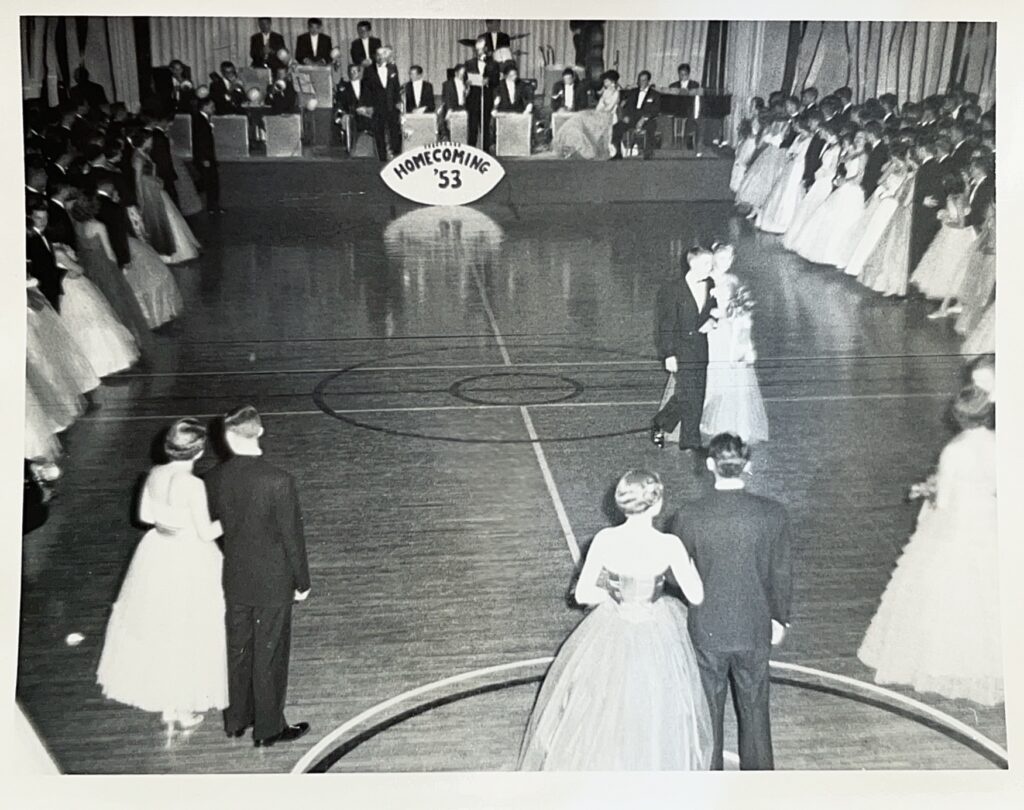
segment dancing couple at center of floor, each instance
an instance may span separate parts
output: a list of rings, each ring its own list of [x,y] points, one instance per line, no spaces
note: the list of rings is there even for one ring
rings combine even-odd
[[[599,532],[591,543],[574,592],[577,602],[592,609],[561,646],[538,693],[520,751],[519,770],[723,770],[723,732],[725,705],[730,679],[738,717],[740,769],[767,770],[774,768],[769,709],[769,658],[772,645],[782,642],[789,619],[792,580],[788,518],[782,504],[745,492],[742,476],[749,466],[749,447],[734,433],[713,437],[706,465],[715,477],[715,491],[678,512],[670,521],[670,534],[657,530],[653,522],[663,508],[663,486],[656,473],[628,471],[615,486],[615,501],[626,522]],[[687,604],[672,595],[671,577]]]
[[[733,245],[718,242],[709,251],[696,246],[686,253],[684,272],[668,280],[659,291],[656,307],[655,340],[658,354],[670,376],[650,433],[653,444],[662,448],[667,441],[678,441],[681,450],[699,451],[711,437],[728,431],[737,434],[751,445],[769,439],[768,421],[755,369],[756,353],[751,337],[753,304],[750,294],[731,271],[735,256]]]
[[[310,588],[302,521],[293,477],[263,460],[259,442],[264,430],[256,409],[245,405],[224,416],[224,437],[233,455],[200,479],[192,470],[206,448],[207,430],[195,419],[178,420],[168,431],[164,447],[169,462],[152,468],[142,489],[139,518],[152,527],[138,545],[110,617],[96,678],[106,697],[151,712],[161,712],[169,746],[176,733],[190,734],[209,709],[223,709],[226,736],[239,739],[250,726],[256,748],[297,739],[309,731],[308,723],[289,724],[284,716],[287,687],[293,602],[305,601]],[[223,555],[214,541],[223,536]]]

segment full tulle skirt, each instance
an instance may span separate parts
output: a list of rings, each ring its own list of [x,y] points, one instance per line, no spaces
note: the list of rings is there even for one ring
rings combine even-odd
[[[227,655],[224,597],[221,584],[222,556],[216,545],[184,532],[177,535],[164,535],[153,529],[142,538],[133,557],[119,595],[111,613],[96,678],[106,697],[146,711],[199,712],[227,707],[228,700]]]
[[[520,770],[576,771],[589,770],[708,770],[713,744],[711,721],[695,655],[688,633],[685,607],[675,599],[664,597],[651,604],[602,604],[588,614],[563,644],[540,687],[521,748],[518,766]]]
[[[173,249],[167,254],[170,265],[191,261],[197,258],[200,252],[200,245],[183,216],[166,191],[162,191],[162,199],[165,209]]]
[[[967,357],[974,357],[985,354],[991,354],[995,352],[995,302],[991,301],[982,313],[975,327],[967,336],[963,343],[962,350]]]
[[[24,449],[25,459],[38,459],[55,460],[60,456],[61,448],[56,435],[69,425],[60,424],[52,418],[49,412],[43,405],[34,387],[31,375],[26,375]]]
[[[736,151],[730,181],[730,189],[734,194],[738,192],[756,150],[756,140],[752,137],[747,137],[740,144]]]
[[[182,297],[174,276],[155,251],[144,242],[133,237],[129,237],[131,264],[126,268],[125,275],[141,308],[149,329],[154,329],[176,318],[183,308]]]
[[[770,439],[768,419],[755,368],[748,364],[735,362],[708,365],[707,388],[700,426],[700,430],[706,444],[713,437],[724,432],[735,433],[750,445]]]
[[[903,296],[907,295],[910,271],[910,240],[912,224],[912,209],[907,206],[899,206],[881,238],[867,258],[859,275],[860,282],[867,287],[886,296]]]
[[[929,299],[944,299],[948,297],[955,297],[959,290],[967,270],[971,251],[976,241],[976,234],[973,228],[962,228],[943,226],[928,248],[910,279],[912,283]]]
[[[57,313],[47,303],[39,311],[28,309],[26,340],[26,355],[29,366],[35,369],[57,394],[61,400],[72,401],[100,386],[100,380],[95,370]]]
[[[923,693],[936,693],[952,699],[966,698],[982,705],[995,705],[1003,701],[1003,669],[1001,649],[995,498],[989,495],[957,516],[948,515],[929,504],[923,505],[915,532],[899,560],[857,654],[863,663],[876,670],[875,681],[881,684],[903,684]]]
[[[981,320],[986,306],[992,298],[996,282],[996,254],[975,249],[971,254],[965,276],[957,296],[962,309],[955,323],[955,331],[961,335],[969,334]]]
[[[758,209],[764,206],[780,175],[788,165],[787,150],[770,144],[761,151],[750,166],[737,192],[736,203]]]
[[[190,169],[178,155],[172,152],[172,162],[177,178],[175,182],[175,189],[178,200],[178,208],[183,216],[188,217],[199,213],[202,209],[202,201],[192,176]]]
[[[119,320],[102,293],[85,276],[75,277],[67,276],[64,281],[64,296],[61,303],[61,319],[99,377],[105,377],[131,367],[140,356],[133,336]]]
[[[577,113],[562,124],[552,141],[551,152],[555,157],[570,159],[607,160],[613,153],[611,146],[613,119],[612,113],[598,110],[585,110]]]
[[[96,237],[79,236],[79,256],[86,275],[103,295],[122,324],[130,331],[142,353],[146,354],[153,349],[153,341],[145,316],[124,271],[108,256]]]
[[[864,211],[864,198],[862,188],[857,183],[845,183],[835,190],[810,217],[792,244],[791,249],[812,263],[837,266],[845,263],[853,249],[858,230]]]
[[[792,160],[780,179],[771,192],[763,208],[755,219],[755,226],[766,233],[783,234],[788,230],[806,193],[803,182],[804,159],[800,155],[797,159]]]
[[[794,250],[795,241],[800,237],[805,225],[830,196],[833,190],[832,178],[820,178],[815,181],[799,203],[790,225],[783,238],[783,246],[788,250]]]
[[[862,229],[851,254],[842,269],[849,275],[860,278],[863,284],[862,274],[866,263],[888,229],[900,205],[894,197],[881,198],[876,196],[870,200],[865,210]]]

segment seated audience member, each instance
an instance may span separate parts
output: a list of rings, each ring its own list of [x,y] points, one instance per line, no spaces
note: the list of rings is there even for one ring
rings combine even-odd
[[[577,78],[576,72],[573,68],[569,67],[563,70],[561,80],[553,86],[551,94],[551,109],[553,113],[562,110],[574,112],[588,108],[588,96],[586,88]]]
[[[69,99],[77,106],[85,105],[93,115],[97,114],[102,106],[108,103],[104,89],[100,84],[91,81],[89,72],[84,65],[79,67],[75,70],[74,77],[76,83],[69,92]]]
[[[259,30],[250,37],[250,63],[253,68],[268,68],[273,71],[282,66],[277,55],[279,51],[286,49],[284,37],[279,33],[272,30],[272,19],[268,17],[260,17],[258,21]]]
[[[678,76],[678,80],[673,82],[669,85],[669,89],[695,90],[700,88],[700,83],[695,80],[691,79],[691,69],[689,64],[683,63],[678,66],[677,70]]]
[[[357,26],[358,37],[351,42],[350,48],[351,64],[367,66],[375,61],[376,52],[381,46],[381,40],[372,35],[372,24],[368,21],[361,21]]]
[[[287,67],[280,67],[274,73],[274,82],[267,89],[265,104],[270,108],[269,115],[286,115],[296,113],[298,108],[298,96]]]
[[[298,63],[304,65],[317,65],[326,66],[330,61],[330,54],[333,48],[331,38],[327,35],[322,33],[322,21],[318,18],[311,18],[307,21],[308,31],[297,38],[295,50],[295,58]]]
[[[638,86],[628,91],[619,107],[619,117],[613,128],[612,137],[615,153],[612,159],[622,159],[623,139],[628,131],[643,136],[641,140],[644,160],[648,160],[653,157],[657,119],[660,109],[660,96],[651,84],[651,73],[645,70],[638,74]]]
[[[414,64],[410,69],[410,81],[404,85],[404,108],[406,113],[435,113],[436,107],[433,88],[430,82],[424,81],[422,67]]]
[[[529,85],[518,78],[518,71],[514,62],[506,62],[502,67],[502,78],[495,90],[494,106],[497,113],[528,113],[533,111],[532,91]]]
[[[336,119],[336,123],[340,125],[343,121],[340,115],[351,116],[348,124],[352,129],[348,134],[353,148],[360,134],[371,130],[372,112],[372,101],[364,77],[364,67],[360,64],[353,64],[348,67],[349,79],[340,83],[335,94],[335,109],[339,115]]]
[[[241,114],[243,106],[246,100],[246,92],[243,84],[238,76],[237,71],[233,63],[228,60],[220,64],[220,73],[211,74],[211,81],[209,89],[209,96],[214,104],[215,114],[224,115]]]

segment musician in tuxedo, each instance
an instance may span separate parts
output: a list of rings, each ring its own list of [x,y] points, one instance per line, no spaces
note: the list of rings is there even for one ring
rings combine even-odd
[[[710,710],[714,736],[711,769],[722,771],[724,714],[730,680],[737,713],[739,759],[741,770],[770,770],[774,768],[769,705],[769,661],[772,646],[782,643],[790,620],[792,592],[792,564],[790,522],[785,507],[777,501],[748,493],[742,475],[750,469],[750,449],[739,436],[727,432],[711,438],[706,465],[714,477],[714,489],[701,499],[685,505],[670,521],[669,532],[681,538],[704,583],[705,601],[688,609],[688,625]]]
[[[720,314],[714,294],[712,253],[698,246],[686,252],[684,272],[677,274],[660,288],[656,302],[655,344],[666,370],[677,378],[674,395],[652,419],[651,441],[658,447],[664,447],[665,434],[680,426],[679,450],[697,451],[701,446],[700,424],[706,388],[708,356],[708,332],[715,328]]]
[[[274,82],[268,87],[265,99],[265,104],[270,107],[270,115],[290,115],[296,113],[298,106],[298,96],[287,67],[276,68]]]
[[[260,443],[264,430],[259,412],[250,405],[227,412],[223,420],[224,437],[231,456],[204,476],[211,517],[223,524],[223,587],[226,605],[229,705],[223,714],[227,737],[240,738],[250,726],[255,747],[265,747],[298,739],[309,731],[309,723],[290,724],[285,720],[293,603],[305,601],[311,586],[297,485],[293,476],[265,460]]]
[[[233,63],[228,60],[220,64],[220,73],[211,73],[211,82],[209,88],[209,96],[213,101],[216,115],[226,115],[241,114],[243,106],[246,101],[246,94],[245,89],[238,76],[237,71]]]
[[[98,206],[96,219],[106,227],[109,241],[119,268],[124,269],[130,264],[131,258],[128,239],[131,227],[127,211],[118,198],[115,185],[111,179],[105,178],[98,183],[96,195]]]
[[[360,21],[357,26],[358,37],[351,42],[350,48],[351,64],[368,66],[374,63],[377,51],[381,46],[381,39],[372,36],[372,24],[368,21]]]
[[[551,93],[551,109],[553,113],[562,110],[576,112],[585,109],[589,106],[587,88],[578,80],[575,69],[568,67],[563,70],[561,81],[553,85]]]
[[[500,69],[493,59],[486,37],[479,37],[475,43],[475,56],[465,63],[465,67],[470,88],[466,107],[468,114],[468,139],[471,145],[480,146],[485,151],[489,151],[492,143],[492,116],[494,92],[500,80]]]
[[[919,165],[914,184],[911,215],[910,250],[910,272],[915,269],[929,246],[942,226],[936,215],[945,205],[946,201],[942,180],[945,172],[939,162],[934,141],[926,140],[917,145],[916,151]]]
[[[349,133],[353,149],[360,133],[372,132],[372,106],[373,102],[370,96],[364,76],[364,69],[363,65],[356,63],[349,66],[348,71],[349,79],[339,84],[335,94],[335,108],[337,113],[350,117],[349,125],[355,130]],[[337,117],[336,122],[341,125],[342,120]]]
[[[29,223],[26,246],[29,274],[38,281],[39,290],[51,305],[55,311],[60,312],[60,301],[63,291],[62,283],[65,272],[57,266],[52,244],[46,233],[49,221],[47,200],[43,197],[32,195],[27,201],[27,211]]]
[[[164,68],[154,68],[152,73],[154,85],[157,97],[161,100],[163,109],[175,112],[187,113],[191,111],[193,102],[195,97],[190,68],[178,59],[174,59]]]
[[[688,144],[691,151],[699,151],[703,140],[703,120],[699,118],[686,118],[684,126],[684,143]],[[669,85],[670,89],[692,92],[698,90],[701,86],[699,82],[691,78],[691,69],[689,63],[681,63],[677,69],[678,79]]]
[[[373,112],[371,122],[379,159],[385,162],[388,158],[388,146],[394,156],[401,152],[402,131],[401,126],[401,111],[403,107],[402,87],[397,66],[391,60],[393,52],[390,47],[383,45],[377,50],[375,64],[364,72],[365,81]]]
[[[223,213],[220,203],[219,171],[214,138],[214,125],[212,121],[215,105],[212,97],[207,97],[200,102],[197,112],[192,115],[192,155],[193,165],[200,180],[200,186],[206,197],[206,209],[208,213],[215,214]]]
[[[170,117],[158,115],[146,129],[152,134],[152,143],[150,156],[153,161],[156,175],[163,181],[164,188],[177,206],[178,202],[176,187],[177,174],[174,168],[169,137],[166,130],[170,123]]]
[[[808,130],[812,134],[804,158],[803,184],[805,189],[810,189],[815,180],[815,175],[822,162],[822,154],[826,145],[826,140],[821,128],[824,122],[824,117],[820,109],[815,108],[805,114]]]
[[[92,114],[98,113],[101,107],[108,104],[104,88],[100,84],[91,81],[89,72],[83,64],[74,71],[75,84],[69,92],[69,99],[77,106],[86,105]]]
[[[500,21],[493,19],[485,20],[486,31],[478,36],[484,38],[492,54],[502,48],[511,49],[511,39],[510,35],[504,32],[500,31]]]
[[[302,65],[319,65],[326,66],[331,60],[332,41],[328,35],[322,33],[322,21],[318,18],[311,18],[307,21],[308,31],[297,38],[295,49],[295,60]]]
[[[405,113],[432,113],[436,111],[436,106],[433,88],[431,83],[424,80],[422,67],[418,65],[412,65],[409,72],[410,80],[404,85],[403,92]]]
[[[628,91],[619,107],[618,122],[613,126],[612,137],[615,153],[613,160],[622,158],[622,144],[625,133],[631,130],[646,135],[643,145],[643,159],[648,160],[653,157],[655,136],[657,128],[657,119],[660,109],[660,96],[651,84],[651,73],[644,69],[638,75],[638,86]]]
[[[885,165],[889,160],[890,155],[888,147],[883,139],[884,127],[880,121],[869,121],[864,127],[864,131],[868,150],[868,154],[861,182],[865,200],[870,199],[877,188]]]
[[[533,108],[532,99],[532,91],[529,85],[518,78],[518,71],[514,62],[508,61],[502,67],[502,78],[497,87],[494,100],[495,112],[500,113],[532,113]]]
[[[678,79],[669,85],[670,89],[691,90],[699,89],[701,85],[699,82],[691,78],[691,66],[687,63],[683,63],[678,66],[677,71]]]
[[[268,17],[260,17],[258,21],[259,30],[250,37],[250,53],[251,67],[258,68],[268,68],[272,71],[282,66],[277,56],[279,51],[286,49],[284,37],[279,33],[272,30],[272,19]]]

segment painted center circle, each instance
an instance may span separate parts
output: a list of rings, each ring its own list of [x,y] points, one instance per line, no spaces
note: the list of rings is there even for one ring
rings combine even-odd
[[[515,372],[499,372],[463,378],[453,383],[449,389],[451,395],[469,403],[481,405],[517,406],[544,405],[567,401],[577,397],[583,390],[582,384],[566,376],[551,374]]]

